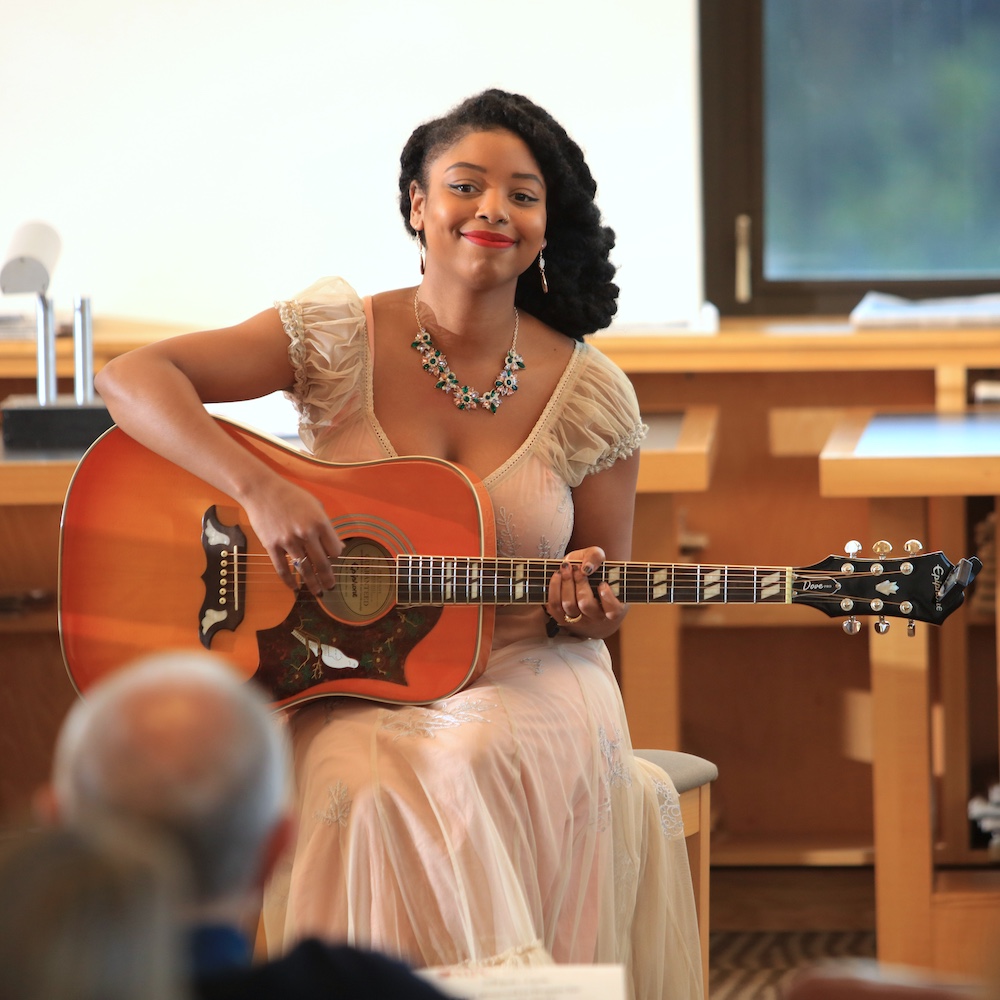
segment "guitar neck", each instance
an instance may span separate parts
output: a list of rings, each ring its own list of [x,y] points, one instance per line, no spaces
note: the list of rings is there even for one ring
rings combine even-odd
[[[708,565],[675,563],[605,562],[591,578],[594,586],[606,581],[620,600],[629,603],[699,604],[704,603],[793,603],[793,567]],[[549,580],[561,565],[561,560],[415,556],[405,555],[396,558],[396,590],[398,602],[405,605],[497,604],[543,604],[547,600]]]

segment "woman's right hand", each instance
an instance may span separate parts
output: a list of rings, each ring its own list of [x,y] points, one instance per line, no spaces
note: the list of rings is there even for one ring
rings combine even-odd
[[[235,499],[245,510],[280,579],[293,590],[299,585],[290,563],[298,561],[296,572],[315,595],[335,585],[331,562],[344,548],[320,502],[310,493],[276,473],[233,440],[207,413],[202,402],[255,398],[293,385],[295,376],[288,354],[288,338],[277,310],[269,309],[236,326],[170,338],[137,349],[110,361],[97,376],[98,389],[119,427],[139,442]]]
[[[298,585],[293,566],[312,593],[318,596],[325,590],[332,590],[336,580],[331,560],[340,555],[344,546],[331,524],[329,516],[317,498],[295,484],[276,476],[267,485],[256,489],[251,499],[243,498],[243,504],[255,533],[267,552],[277,573],[286,585],[295,590]]]

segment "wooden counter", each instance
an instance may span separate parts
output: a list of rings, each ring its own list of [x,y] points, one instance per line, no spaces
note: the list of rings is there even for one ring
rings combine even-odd
[[[962,841],[968,842],[969,758],[969,656],[964,609],[960,609],[941,625],[939,636],[929,627],[918,625],[912,635],[897,625],[882,636],[869,631],[874,752],[876,917],[879,959],[886,962],[920,965],[977,977],[994,976],[1000,923],[1000,869],[968,868],[960,875],[935,867],[935,860],[963,861]],[[885,536],[891,534],[924,540],[927,549],[958,543],[955,505],[946,499],[974,495],[1000,496],[1000,411],[974,411],[962,414],[925,413],[853,415],[841,420],[820,455],[821,490],[829,496],[864,494],[868,498],[871,526]],[[934,704],[940,703],[942,719],[932,726]],[[992,710],[994,721],[998,710],[994,692]]]

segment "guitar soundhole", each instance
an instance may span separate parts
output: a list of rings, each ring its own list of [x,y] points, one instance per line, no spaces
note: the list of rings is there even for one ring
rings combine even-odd
[[[337,583],[333,590],[323,594],[319,602],[329,614],[342,621],[353,624],[371,621],[384,615],[395,601],[395,561],[386,549],[375,541],[363,538],[350,538],[345,541],[345,548],[336,562]]]

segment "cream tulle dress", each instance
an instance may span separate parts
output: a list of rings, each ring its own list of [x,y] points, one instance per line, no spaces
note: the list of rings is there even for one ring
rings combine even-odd
[[[700,998],[701,976],[694,905],[677,794],[666,774],[633,756],[620,694],[603,641],[546,636],[542,606],[498,609],[494,646],[486,671],[472,686],[427,707],[389,706],[347,698],[318,700],[290,713],[299,827],[296,842],[265,892],[265,926],[270,949],[282,949],[309,934],[381,950],[418,966],[537,963],[624,963],[636,998]],[[556,558],[564,552],[573,528],[572,486],[637,448],[644,432],[630,383],[601,353],[579,343],[549,404],[521,448],[485,481],[494,505],[499,555]],[[303,440],[319,458],[340,462],[379,459],[396,455],[372,411],[372,310],[344,281],[329,277],[279,306],[296,372],[295,393]]]

